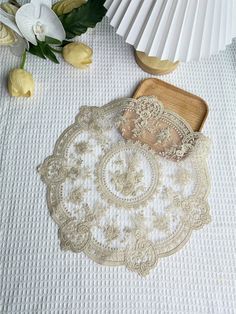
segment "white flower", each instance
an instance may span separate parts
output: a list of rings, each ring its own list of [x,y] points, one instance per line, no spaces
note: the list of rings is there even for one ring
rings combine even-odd
[[[18,27],[24,38],[34,45],[38,45],[37,44],[36,36],[40,41],[45,41],[45,35],[62,41],[65,39],[65,31],[61,22],[57,16],[51,8],[51,0],[31,0],[31,3],[21,6],[16,13],[15,19]]]
[[[4,10],[0,9],[0,22],[7,26],[14,31],[19,39],[18,44],[21,40],[19,38],[23,38],[27,41],[27,45],[26,48],[28,48],[28,42],[33,43],[31,44],[37,45],[37,38],[41,41],[45,41],[45,36],[51,37],[63,41],[65,38],[65,31],[61,22],[57,16],[51,8],[51,0],[31,0],[31,3],[26,4],[21,6],[16,12],[15,16],[7,13]],[[24,44],[25,47],[25,41]]]

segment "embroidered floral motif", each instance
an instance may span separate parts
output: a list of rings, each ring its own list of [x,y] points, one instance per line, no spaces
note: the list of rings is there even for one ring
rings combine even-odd
[[[142,184],[142,180],[144,176],[143,171],[144,170],[139,170],[138,160],[137,155],[135,155],[130,157],[128,161],[126,166],[122,167],[119,169],[115,170],[115,172],[110,172],[111,177],[111,181],[114,185],[116,190],[121,193],[125,196],[131,196],[129,195],[135,196],[141,191],[142,193],[145,189]],[[118,160],[118,164],[120,164],[120,160]],[[117,164],[117,161],[114,162]]]
[[[155,96],[151,96],[147,97],[143,96],[145,97],[140,97],[138,101],[139,104],[137,108],[136,107],[136,111],[139,117],[142,117],[144,121],[151,117],[152,118],[156,118],[160,116],[162,114],[163,110],[163,109],[158,100]]]
[[[105,136],[105,134],[104,130],[109,130],[111,126],[107,123],[105,126],[102,119],[102,112],[99,108],[95,107],[87,107],[83,106],[82,108],[81,106],[80,114],[77,116],[76,121],[82,130],[90,132],[98,142],[104,146],[106,146],[107,145],[109,140],[107,136]]]
[[[76,208],[76,212],[78,213],[80,218],[80,222],[86,224],[86,225],[91,227],[96,225],[98,226],[100,222],[100,220],[104,217],[106,212],[108,209],[108,208],[103,206],[103,204],[96,203],[94,207],[91,208],[87,203],[79,203],[80,206]]]
[[[140,97],[138,106],[134,106],[133,104],[128,107],[127,110],[135,110],[137,117],[135,120],[135,126],[133,130],[133,132],[134,136],[138,137],[144,133],[146,131],[151,132],[153,131],[152,126],[153,128],[153,120],[155,120],[159,118],[163,111],[162,105],[159,103],[155,97],[147,98],[149,97]]]
[[[72,203],[76,204],[80,204],[82,202],[85,195],[88,191],[91,191],[88,189],[84,188],[81,186],[78,187],[70,193],[68,200]]]
[[[84,107],[81,107],[79,116],[77,116],[77,122],[82,129],[85,130],[89,130],[98,134],[101,133],[102,133],[103,129],[102,126],[102,122],[100,116],[101,111],[96,107],[88,107],[82,106]]]
[[[76,163],[72,166],[67,166],[67,178],[73,181],[79,178],[83,180],[87,179],[91,176],[91,172],[88,167],[86,167],[82,166],[83,162],[82,159],[78,159],[74,162]]]
[[[96,180],[97,188],[100,193],[102,198],[110,203],[114,203],[117,207],[134,208],[139,207],[148,202],[152,198],[159,187],[160,181],[160,169],[158,161],[155,154],[146,147],[130,141],[126,142],[121,141],[107,151],[98,162],[96,165]],[[142,165],[145,169],[146,173],[139,167],[139,162],[142,162]],[[153,173],[150,179],[148,172]],[[143,182],[148,181],[147,185]]]
[[[187,170],[183,168],[179,168],[172,176],[171,174],[171,177],[176,185],[181,185],[183,186],[188,184],[191,180],[191,176],[188,170]]]
[[[153,211],[153,226],[154,228],[166,233],[168,233],[170,231],[169,226],[170,220],[169,222],[169,217],[166,215],[162,215],[158,214]]]
[[[116,239],[120,236],[120,230],[118,226],[115,222],[111,222],[113,223],[109,225],[107,225],[103,228],[105,239],[109,242],[110,242]]]
[[[88,153],[92,151],[92,147],[91,144],[90,144],[86,141],[80,141],[80,142],[75,144],[75,149],[78,154],[83,154]]]
[[[171,129],[168,127],[161,129],[157,132],[156,137],[156,139],[157,143],[163,144],[161,143],[165,142],[168,142],[170,140],[171,136]]]

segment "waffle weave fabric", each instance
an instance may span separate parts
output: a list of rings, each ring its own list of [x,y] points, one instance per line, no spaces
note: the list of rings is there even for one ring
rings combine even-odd
[[[8,49],[1,47],[0,62],[0,165],[1,169],[0,184],[1,205],[0,216],[0,313],[127,313],[131,314],[144,313],[197,313],[236,313],[236,183],[236,127],[236,41],[227,50],[209,59],[180,65],[176,71],[163,77],[163,80],[200,96],[208,102],[210,113],[203,132],[213,140],[213,146],[209,162],[209,168],[212,181],[212,189],[209,199],[212,217],[212,223],[199,232],[194,233],[186,246],[179,253],[161,260],[158,267],[146,278],[142,278],[122,267],[112,267],[100,266],[82,254],[61,251],[59,244],[56,225],[50,217],[46,202],[46,189],[36,171],[36,167],[52,152],[55,142],[64,129],[71,124],[82,105],[100,106],[120,97],[129,97],[142,79],[150,77],[136,65],[133,54],[133,49],[120,38],[105,19],[95,29],[82,36],[81,40],[92,47],[94,51],[94,60],[90,70],[80,71],[63,62],[59,66],[32,56],[28,57],[26,69],[33,73],[36,83],[36,95],[29,100],[12,98],[8,95],[5,82],[9,70],[18,66],[19,60],[11,55]]]

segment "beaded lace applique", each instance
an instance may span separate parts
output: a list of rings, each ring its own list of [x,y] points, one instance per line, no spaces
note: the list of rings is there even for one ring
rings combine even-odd
[[[195,144],[184,158],[177,162],[163,157],[151,150],[149,146],[135,141],[125,141],[117,128],[117,122],[124,120],[123,113],[125,108],[133,106],[134,99],[124,99],[99,108],[93,107],[82,107],[75,121],[60,137],[57,142],[52,156],[48,157],[38,169],[42,179],[47,184],[47,202],[52,216],[59,227],[59,235],[61,246],[64,250],[70,250],[74,252],[83,252],[89,257],[100,264],[117,266],[122,265],[142,276],[147,275],[157,264],[161,258],[172,254],[179,250],[188,240],[193,230],[201,228],[210,221],[209,207],[207,201],[209,182],[206,160],[208,152],[209,141],[200,133],[196,139],[190,129],[178,127],[182,135],[185,131],[189,137],[193,136]],[[162,145],[171,145],[172,124],[157,127],[159,131],[155,133],[155,140]],[[156,118],[163,114],[163,108],[153,106],[153,113]],[[138,124],[144,126],[145,120],[140,120]],[[175,157],[178,150],[175,146]],[[179,120],[177,114],[174,119]]]

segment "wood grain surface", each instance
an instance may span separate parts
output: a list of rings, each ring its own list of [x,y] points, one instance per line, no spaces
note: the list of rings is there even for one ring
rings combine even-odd
[[[194,131],[201,131],[206,120],[208,113],[208,106],[206,102],[201,98],[165,82],[155,78],[150,78],[142,81],[134,93],[132,98],[138,98],[144,96],[155,95],[163,104],[165,108],[174,111],[187,121],[190,125]]]

